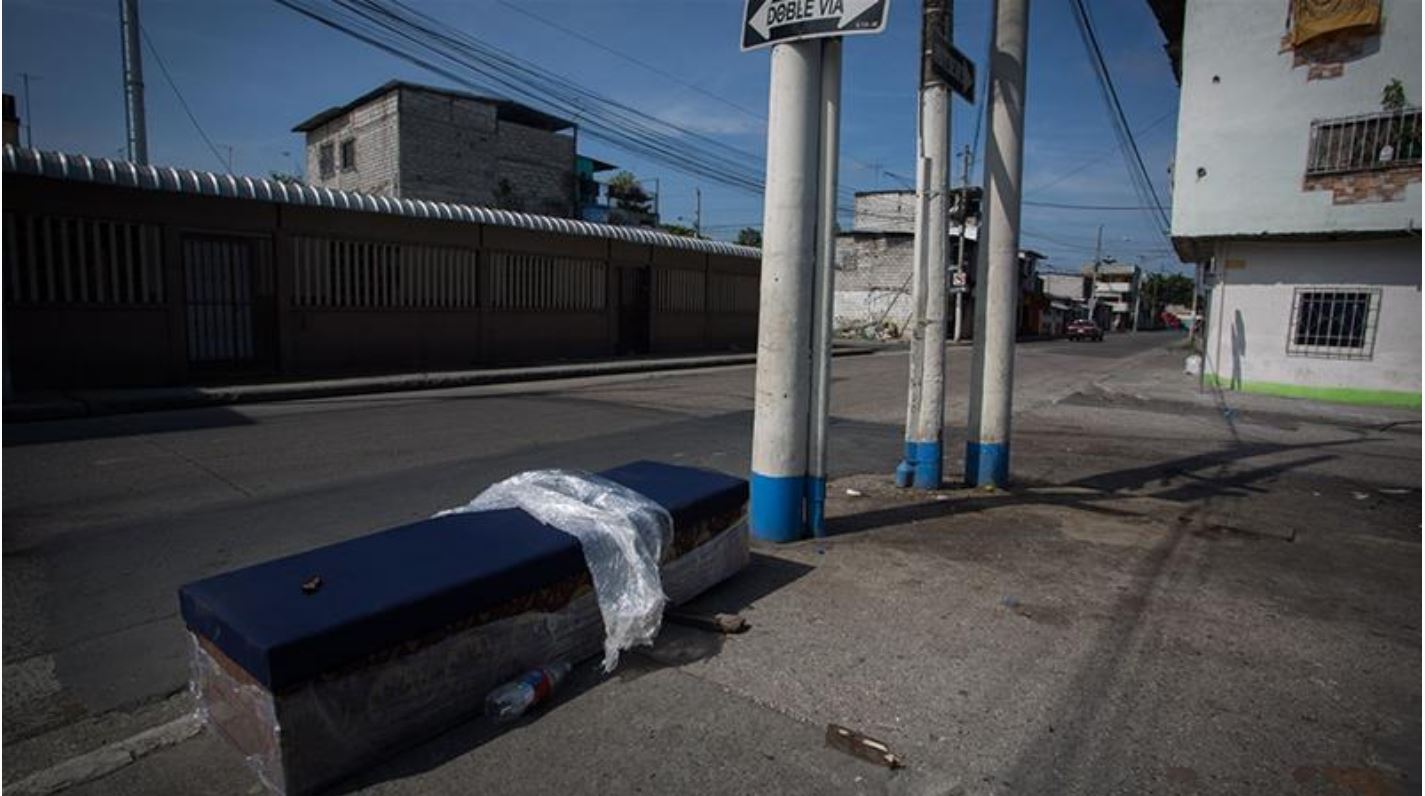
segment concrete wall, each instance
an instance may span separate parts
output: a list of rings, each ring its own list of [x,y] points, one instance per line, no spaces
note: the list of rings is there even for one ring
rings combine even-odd
[[[498,119],[497,107],[467,99],[411,89],[401,89],[401,196],[500,207],[569,218],[573,215],[574,138],[570,135],[550,132]],[[506,180],[511,191],[508,195],[500,193],[500,180]]]
[[[6,363],[18,389],[177,384],[251,378],[409,371],[604,357],[627,349],[628,321],[645,324],[640,343],[650,352],[674,353],[710,350],[753,350],[756,337],[760,259],[653,245],[635,245],[598,237],[231,198],[136,189],[6,173],[4,180],[6,305],[4,331]],[[194,336],[183,242],[193,239],[250,242],[258,267],[251,317],[258,355],[217,369],[190,360],[189,338]],[[75,224],[99,224],[103,241],[105,292],[98,301],[64,298],[74,274],[99,272],[69,245]],[[662,302],[631,313],[614,287],[621,270],[644,269],[652,286],[668,285]],[[156,287],[128,292],[140,272]],[[507,302],[515,283],[524,301]]]
[[[316,186],[391,196],[400,196],[399,138],[397,129],[398,97],[397,92],[392,92],[329,122],[307,134],[306,163],[306,182]],[[341,142],[354,138],[356,153],[356,168],[342,170],[340,156]],[[335,175],[324,179],[320,170],[320,152],[322,144],[332,144]]]
[[[887,235],[840,235],[836,242],[836,276],[833,315],[835,329],[852,333],[884,321],[894,324],[901,333],[905,332],[912,313],[910,294],[914,239],[908,234]]]
[[[1421,387],[1421,289],[1420,244],[1415,240],[1328,242],[1219,242],[1215,255],[1218,263],[1225,266],[1218,271],[1208,304],[1206,356],[1207,370],[1229,385],[1250,389],[1263,385],[1298,385],[1313,388],[1391,391],[1419,394]],[[1293,296],[1296,287],[1360,286],[1382,290],[1373,352],[1369,361],[1288,355],[1286,351],[1291,332]]]
[[[914,234],[916,203],[914,191],[861,192],[855,196],[854,207],[853,228],[859,232],[892,232]]]
[[[1421,227],[1420,167],[1416,165],[1399,174],[1372,173],[1340,183],[1307,185],[1305,178],[1312,119],[1378,112],[1382,90],[1393,77],[1403,81],[1409,105],[1421,105],[1421,0],[1383,0],[1383,30],[1347,47],[1303,57],[1283,43],[1286,3],[1251,0],[1189,0],[1186,7],[1181,94],[1174,175],[1172,232],[1175,237],[1225,236],[1400,229]]]

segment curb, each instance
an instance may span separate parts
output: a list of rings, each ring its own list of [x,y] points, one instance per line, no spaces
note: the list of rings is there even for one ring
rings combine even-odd
[[[3,796],[44,796],[99,779],[131,764],[142,757],[186,740],[198,734],[203,728],[203,721],[195,712],[122,740],[67,760],[47,769],[35,773],[3,788]]]
[[[3,415],[5,423],[21,423],[226,405],[428,390],[605,376],[703,369],[755,364],[756,354],[744,354],[650,360],[604,361],[530,367],[423,373],[268,384],[209,387],[175,387],[77,391],[49,399],[5,404]],[[875,354],[880,347],[837,347],[832,354],[837,357]]]

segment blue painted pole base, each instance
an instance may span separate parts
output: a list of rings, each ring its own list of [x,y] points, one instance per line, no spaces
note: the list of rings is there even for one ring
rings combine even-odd
[[[796,541],[806,536],[804,506],[807,493],[806,476],[770,476],[752,472],[750,480],[750,495],[749,528],[753,536],[762,540],[779,543]]]
[[[972,486],[985,486],[1004,487],[1009,483],[1009,443],[984,443],[968,442],[966,448],[966,482]]]
[[[942,479],[943,467],[943,459],[942,444],[939,440],[932,442],[911,443],[916,446],[916,460],[913,485],[916,489],[927,490],[935,490],[940,488]]]
[[[807,477],[807,523],[813,537],[822,538],[826,536],[825,520],[826,482],[826,477],[811,476]]]
[[[904,458],[897,467],[895,473],[895,483],[897,487],[904,488],[914,487],[918,489],[933,490],[940,488],[943,476],[943,453],[941,441],[925,442],[906,441]]]

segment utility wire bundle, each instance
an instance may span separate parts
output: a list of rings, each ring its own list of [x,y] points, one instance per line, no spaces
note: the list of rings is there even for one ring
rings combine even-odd
[[[764,159],[674,123],[656,117],[584,87],[570,79],[479,40],[397,0],[276,0],[280,5],[476,92],[498,92],[502,98],[512,99],[575,120],[587,135],[688,175],[760,196],[763,191]]]

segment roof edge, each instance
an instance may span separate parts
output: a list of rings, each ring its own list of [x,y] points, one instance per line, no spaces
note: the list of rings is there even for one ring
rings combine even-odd
[[[401,216],[473,223],[519,229],[553,232],[735,257],[761,258],[761,249],[724,242],[690,238],[644,228],[619,226],[470,205],[415,199],[396,198],[284,182],[271,179],[140,164],[125,161],[25,148],[6,144],[3,151],[3,173],[140,189],[379,213]]]

